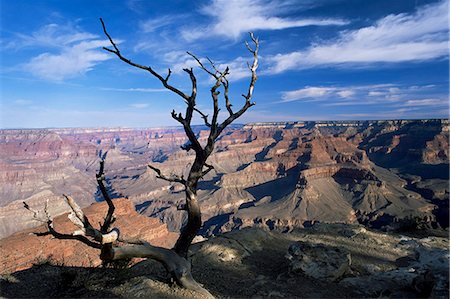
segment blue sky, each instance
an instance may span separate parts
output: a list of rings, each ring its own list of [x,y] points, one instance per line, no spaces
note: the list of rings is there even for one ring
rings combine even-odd
[[[181,68],[194,67],[199,83],[198,107],[207,113],[211,111],[210,89],[211,80],[185,52],[189,51],[200,57],[209,57],[221,68],[230,67],[230,96],[235,108],[245,103],[241,95],[246,91],[250,74],[245,64],[252,59],[244,44],[250,30],[260,39],[260,66],[253,99],[257,103],[237,122],[309,120],[447,118],[449,113],[448,1],[406,0],[295,0],[277,1],[257,0],[159,1],[141,0],[113,1],[88,0],[55,1],[1,0],[0,70],[1,96],[0,128],[74,127],[142,127],[179,125],[170,116],[171,110],[184,111],[182,99],[164,89],[158,80],[142,70],[134,69],[100,48],[108,45],[98,18],[103,18],[112,37],[116,40],[123,55],[138,63],[151,66],[163,74],[172,69],[171,83],[188,92],[191,82]]]

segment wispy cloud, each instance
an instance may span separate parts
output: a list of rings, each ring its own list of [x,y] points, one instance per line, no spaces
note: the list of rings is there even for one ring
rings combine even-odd
[[[128,92],[142,92],[147,93],[162,92],[166,92],[169,90],[162,88],[110,88],[102,87],[101,90],[109,91]]]
[[[130,105],[130,107],[140,109],[146,108],[150,106],[148,103],[134,103]]]
[[[251,76],[251,72],[249,69],[247,64],[250,60],[249,58],[239,57],[236,58],[228,62],[218,64],[217,67],[220,70],[225,70],[228,66],[230,70],[230,75],[227,77],[230,82],[239,80],[245,78],[250,78]]]
[[[390,84],[384,84],[382,85],[374,85],[352,86],[341,87],[335,86],[306,86],[306,87],[290,91],[282,91],[281,96],[282,102],[288,102],[301,100],[305,100],[309,101],[314,100],[322,100],[330,98],[337,98],[348,99],[360,94],[365,91],[372,89],[377,89],[381,88],[386,89],[386,87],[391,86]]]
[[[287,91],[283,92],[281,97],[283,101],[283,102],[298,101],[296,100],[307,99],[312,99],[319,98],[330,95],[330,93],[334,92],[336,90],[335,88],[327,87],[308,87],[310,86],[303,88],[291,91]]]
[[[228,66],[231,74],[227,77],[230,82],[236,81],[245,78],[249,78],[251,74],[247,64],[252,58],[248,57],[247,58],[239,56],[229,61],[224,62],[222,61],[214,62],[215,66],[218,70],[224,71]],[[198,62],[185,52],[181,51],[170,51],[163,56],[164,61],[171,65],[171,70],[175,73],[181,73],[184,68],[194,68],[194,69],[199,67]],[[200,60],[206,67],[211,68],[210,62],[205,58],[198,57]]]
[[[177,14],[173,14],[171,15],[167,15],[156,17],[143,21],[139,24],[140,30],[144,32],[145,33],[150,33],[160,29],[169,25],[176,24],[182,19],[186,17],[185,15]]]
[[[373,84],[375,85],[341,86],[308,86],[299,89],[281,92],[281,99],[278,103],[283,103],[296,101],[315,102],[322,106],[350,106],[373,105],[390,105],[390,107],[431,107],[435,106],[448,107],[449,98],[442,90],[442,86],[436,85],[426,85],[420,86],[416,85],[410,86],[406,86],[391,84]]]
[[[424,98],[426,99],[418,99],[408,100],[403,103],[403,106],[413,107],[428,106],[447,106],[448,108],[449,104],[448,99]]]
[[[5,43],[5,49],[12,50],[19,50],[28,47],[34,47],[38,46],[43,47],[62,48],[65,46],[78,42],[97,38],[97,36],[90,33],[81,31],[71,24],[67,24],[61,25],[53,23],[43,26],[29,35],[21,33],[15,33],[16,38]]]
[[[411,112],[416,111],[418,108],[400,108],[396,109],[391,109],[388,111],[380,111],[368,113],[348,113],[338,114],[335,116],[337,119],[366,120],[372,119],[372,120],[395,119],[407,118],[411,118]]]
[[[32,58],[26,63],[21,66],[22,70],[42,79],[53,81],[61,81],[68,78],[72,78],[92,70],[94,66],[100,62],[111,58],[111,56],[100,50],[101,47],[109,45],[107,41],[101,39],[97,36],[80,30],[74,26],[68,25],[48,24],[30,35],[18,34],[18,38],[10,47],[19,50],[25,47],[29,47],[42,48],[45,52],[38,55]]]
[[[259,30],[279,30],[288,28],[301,27],[315,25],[319,26],[332,25],[344,25],[348,23],[342,19],[319,18],[287,18],[276,15],[286,10],[286,3],[278,1],[252,0],[213,0],[212,3],[203,7],[200,12],[208,17],[212,18],[212,23],[203,27],[189,28],[185,28],[181,33],[184,39],[190,41],[212,36],[217,35],[232,39],[236,39],[243,33]]]
[[[33,103],[31,100],[22,99],[18,99],[18,100],[13,101],[13,104],[19,106],[27,106]]]
[[[194,68],[198,66],[198,63],[189,55],[184,51],[169,51],[163,55],[163,60],[172,67],[169,68],[173,71],[173,72],[178,74],[183,72],[184,67],[185,68]],[[207,63],[206,59],[200,59],[203,60],[201,61]]]
[[[268,60],[272,65],[269,70],[270,73],[280,73],[290,69],[308,68],[323,65],[364,65],[381,62],[392,63],[410,61],[420,61],[440,58],[448,55],[448,0],[420,7],[414,14],[405,14],[389,15],[381,19],[371,26],[353,30],[342,31],[338,39],[334,41],[315,44],[305,50],[275,55]]]
[[[108,45],[106,41],[93,40],[91,41],[85,41],[66,47],[58,54],[44,53],[31,59],[28,63],[24,65],[24,70],[29,70],[34,75],[41,78],[53,81],[61,81],[68,78],[72,78],[85,73],[93,69],[96,64],[102,61],[109,60],[111,56],[101,52],[97,48]]]

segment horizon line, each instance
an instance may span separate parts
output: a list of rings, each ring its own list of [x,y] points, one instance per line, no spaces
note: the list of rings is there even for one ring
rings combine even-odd
[[[444,120],[449,120],[449,118],[401,118],[395,119],[347,119],[325,120],[304,120],[272,121],[253,122],[243,123],[230,124],[231,127],[236,126],[242,126],[258,124],[280,124],[287,123],[285,124],[298,123],[319,122],[323,123],[330,122],[366,122],[375,121],[373,122],[382,121],[415,121],[424,120],[428,121],[437,120],[443,121]],[[159,126],[154,126],[144,127],[122,126],[109,126],[69,127],[63,127],[65,126],[57,127],[1,127],[0,130],[60,130],[81,129],[86,129],[107,130],[116,129],[123,130],[156,129],[180,128],[184,127],[180,125],[166,126]],[[202,124],[193,124],[192,127],[207,127],[206,125]]]

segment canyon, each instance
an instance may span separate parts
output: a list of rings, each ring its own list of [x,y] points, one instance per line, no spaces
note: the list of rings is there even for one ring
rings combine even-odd
[[[236,125],[228,129],[218,138],[214,152],[207,162],[215,167],[200,183],[198,194],[202,209],[204,224],[200,233],[206,237],[249,227],[259,227],[285,232],[323,222],[359,223],[374,228],[394,229],[402,224],[402,220],[415,218],[431,227],[448,228],[449,131],[448,120],[422,120],[335,121],[260,123]],[[113,198],[127,198],[136,213],[149,219],[160,220],[173,232],[178,231],[186,219],[182,209],[184,194],[181,186],[157,179],[155,174],[147,165],[155,165],[165,173],[186,174],[194,155],[179,148],[187,141],[182,129],[178,127],[141,129],[111,128],[86,129],[78,128],[58,129],[0,130],[0,238],[13,237],[23,230],[29,230],[39,225],[23,207],[23,200],[34,210],[42,210],[47,201],[50,214],[56,217],[70,210],[61,194],[70,194],[83,208],[102,200],[95,178],[100,158],[106,154],[105,172],[109,191]],[[202,143],[207,139],[206,127],[198,126],[195,132]]]

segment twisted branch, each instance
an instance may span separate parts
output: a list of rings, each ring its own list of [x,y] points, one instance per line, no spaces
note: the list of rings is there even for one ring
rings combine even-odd
[[[108,47],[103,47],[103,49],[114,54],[121,60],[132,66],[142,69],[149,72],[154,76],[160,80],[164,87],[180,96],[188,102],[189,96],[184,93],[180,90],[169,84],[168,81],[171,72],[169,68],[169,74],[164,78],[150,67],[135,63],[129,59],[124,57],[121,53],[119,49],[107,31],[104,23],[102,18],[100,18],[100,22],[101,22],[104,34],[107,36],[110,42],[114,49],[106,48]]]
[[[104,166],[105,160],[106,155],[102,158],[100,162],[100,167],[99,171],[96,175],[96,177],[97,183],[99,187],[104,198],[108,205],[108,211],[103,223],[101,226],[100,230],[102,233],[106,233],[109,229],[110,225],[115,221],[114,212],[115,208],[109,195],[105,186],[105,181]]]
[[[209,164],[205,163],[206,170],[203,170],[202,173],[202,178],[212,170],[214,169],[214,166]]]
[[[50,215],[48,211],[48,207],[47,202],[44,209],[45,218],[39,217],[39,212],[30,208],[26,202],[23,202],[25,208],[33,213],[33,219],[37,221],[45,223],[47,231],[40,233],[35,233],[35,235],[40,236],[51,235],[57,239],[70,240],[77,240],[91,247],[99,249],[101,248],[101,244],[97,242],[94,242],[87,238],[85,234],[82,230],[73,232],[72,234],[67,234],[58,232],[54,227],[53,219]],[[79,227],[79,222],[74,223]],[[73,213],[77,213],[73,209],[72,210]],[[84,226],[81,227],[85,230]],[[68,218],[72,221],[72,219]]]
[[[157,173],[157,178],[170,182],[174,182],[186,185],[186,181],[183,177],[182,175],[180,178],[180,176],[173,174],[172,174],[169,176],[164,175],[159,168],[157,168],[149,164],[148,167]]]
[[[197,182],[215,168],[207,163],[207,159],[214,150],[215,141],[225,128],[244,113],[256,103],[251,102],[255,83],[257,79],[259,40],[250,32],[251,39],[254,44],[254,49],[246,41],[246,47],[253,55],[253,65],[247,64],[252,74],[247,93],[243,95],[245,103],[237,112],[233,111],[229,95],[228,66],[223,71],[219,70],[211,59],[207,58],[210,65],[209,70],[199,58],[189,52],[186,53],[194,58],[200,68],[216,80],[210,90],[213,104],[213,113],[210,122],[207,115],[196,108],[197,80],[191,67],[182,70],[188,74],[192,84],[191,94],[189,95],[168,83],[172,73],[170,69],[165,77],[155,71],[149,66],[138,64],[123,56],[106,29],[104,22],[100,19],[104,33],[108,38],[112,48],[103,47],[105,50],[116,55],[119,59],[132,66],[147,71],[161,82],[164,87],[181,97],[187,105],[185,114],[177,113],[173,110],[171,114],[172,118],[182,124],[187,137],[189,141],[182,148],[188,151],[192,148],[195,152],[195,159],[189,171],[188,178],[172,174],[168,176],[162,173],[160,169],[148,164],[148,167],[157,173],[157,178],[172,182],[180,183],[185,186],[186,200],[186,211],[188,215],[188,220],[172,250],[158,248],[142,242],[135,242],[130,246],[112,247],[112,243],[120,239],[119,232],[114,229],[108,233],[106,233],[113,220],[113,205],[108,196],[107,191],[100,186],[104,183],[103,163],[96,178],[109,207],[108,212],[100,231],[93,229],[87,218],[78,213],[79,211],[72,207],[72,219],[80,229],[76,236],[89,236],[102,243],[102,256],[106,259],[112,259],[128,257],[148,257],[161,261],[166,268],[177,281],[181,285],[187,288],[198,290],[207,295],[212,295],[193,280],[190,270],[190,264],[187,260],[188,249],[202,224],[200,208],[197,197]],[[203,147],[200,143],[191,126],[192,118],[194,113],[199,113],[204,122],[210,129],[207,144]],[[229,115],[220,125],[218,121],[220,111],[219,102],[220,86],[224,89],[225,105]],[[107,234],[111,234],[110,243],[105,244],[103,240]]]

